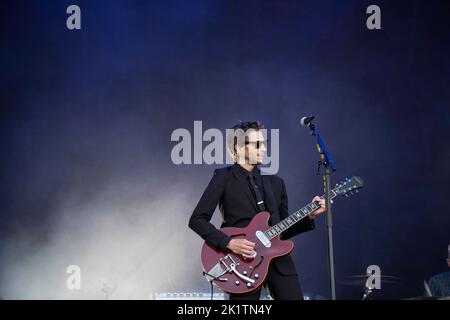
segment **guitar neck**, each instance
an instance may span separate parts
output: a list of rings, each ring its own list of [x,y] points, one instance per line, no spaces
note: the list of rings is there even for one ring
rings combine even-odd
[[[265,231],[266,236],[270,239],[274,238],[278,236],[301,220],[308,216],[312,212],[319,208],[320,206],[314,202],[312,202],[307,205],[297,211],[296,211],[283,220],[271,227]],[[331,190],[331,200],[338,194],[333,190]],[[324,196],[320,197],[323,198]]]

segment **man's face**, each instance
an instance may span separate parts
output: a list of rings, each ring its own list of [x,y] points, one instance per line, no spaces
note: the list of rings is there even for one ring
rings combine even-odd
[[[261,164],[263,160],[265,153],[267,150],[266,146],[266,142],[262,133],[260,130],[253,130],[249,129],[246,133],[246,141],[244,146],[238,148],[238,152],[242,152],[242,155],[245,151],[245,163],[254,164]],[[242,162],[241,160],[238,162]]]
[[[450,269],[450,257],[448,260],[447,258],[447,263]]]

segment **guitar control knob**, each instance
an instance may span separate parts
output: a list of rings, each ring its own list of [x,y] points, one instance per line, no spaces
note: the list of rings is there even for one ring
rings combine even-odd
[[[247,271],[243,271],[243,275],[247,275]]]
[[[254,277],[256,279],[260,278],[259,277],[259,274],[255,274]]]
[[[236,280],[235,283],[237,286],[240,284],[240,281]]]
[[[251,283],[247,283],[248,284],[246,285],[249,289],[251,287]]]

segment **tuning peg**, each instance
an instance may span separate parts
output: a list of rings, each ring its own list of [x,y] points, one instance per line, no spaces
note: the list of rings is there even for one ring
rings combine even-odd
[[[355,193],[358,193],[358,189],[357,190],[356,188]]]
[[[345,197],[349,197],[349,195],[347,194],[345,194]]]

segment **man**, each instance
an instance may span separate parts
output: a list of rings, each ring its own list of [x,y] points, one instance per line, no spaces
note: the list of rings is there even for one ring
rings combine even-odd
[[[257,213],[263,211],[269,211],[271,215],[270,221],[272,225],[280,221],[288,216],[288,199],[284,182],[281,178],[275,175],[261,175],[258,165],[262,163],[266,148],[266,142],[261,131],[263,127],[259,121],[253,122],[242,122],[234,127],[235,135],[228,138],[228,147],[236,164],[224,168],[215,170],[214,175],[198,203],[189,221],[189,227],[199,235],[212,247],[217,248],[223,251],[230,250],[246,259],[252,258],[253,251],[255,244],[245,239],[232,238],[216,228],[209,222],[218,204],[223,218],[222,227],[246,227]],[[295,266],[290,255],[273,260],[269,268],[266,285],[274,299],[303,299],[303,297]],[[325,201],[317,196],[313,200],[320,204],[320,208],[282,234],[282,239],[287,239],[300,233],[314,229],[314,218],[319,214],[325,211]],[[247,299],[259,300],[261,289],[248,294],[238,295],[230,293],[230,300]]]
[[[442,297],[446,296],[450,296],[450,271],[446,272],[444,272],[436,275],[430,278],[429,282],[428,280],[428,285],[431,295],[434,296]],[[449,243],[448,248],[447,264],[450,268],[450,245]]]

